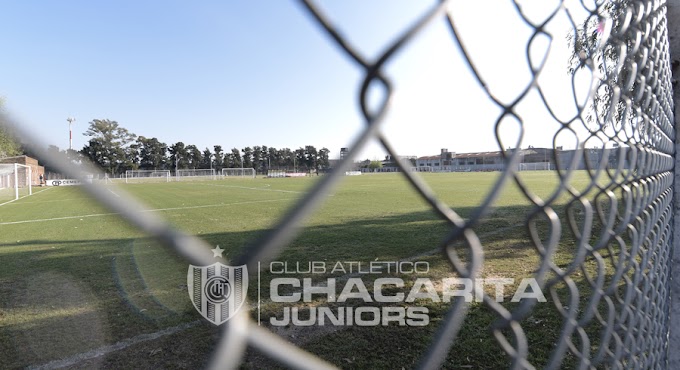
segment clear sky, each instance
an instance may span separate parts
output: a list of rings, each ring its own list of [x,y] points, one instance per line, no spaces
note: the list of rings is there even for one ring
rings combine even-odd
[[[219,144],[226,150],[258,145],[295,148],[307,145],[329,148],[334,159],[364,125],[357,98],[364,73],[332,43],[296,1],[256,1],[137,1],[35,0],[31,1],[3,1],[0,22],[3,49],[0,61],[0,96],[5,97],[7,110],[47,142],[63,149],[68,147],[68,116],[75,116],[74,149],[81,149],[87,139],[83,134],[92,119],[112,119],[139,136],[156,137],[169,144],[179,141],[203,148]],[[500,149],[493,132],[500,110],[492,103],[472,77],[454,43],[443,18],[432,23],[387,65],[387,74],[396,87],[396,97],[383,129],[402,155],[436,155],[441,147],[460,153]],[[529,82],[526,49],[533,31],[520,17],[511,1],[456,1],[451,9],[474,61],[496,96],[507,103]],[[321,8],[369,60],[374,60],[387,45],[436,1],[342,1],[321,1]],[[548,27],[554,37],[547,69],[541,76],[541,84],[559,116],[568,117],[575,112],[566,60],[568,53],[565,39],[569,24],[564,13]],[[520,146],[552,146],[552,138],[559,125],[550,117],[535,93],[517,108],[528,131]],[[557,2],[527,1],[527,15],[539,21]],[[547,38],[540,37],[532,42],[528,53],[537,64],[549,44]],[[518,124],[504,121],[501,132],[506,147],[515,145]],[[363,151],[361,158],[381,158],[385,153],[375,144]]]

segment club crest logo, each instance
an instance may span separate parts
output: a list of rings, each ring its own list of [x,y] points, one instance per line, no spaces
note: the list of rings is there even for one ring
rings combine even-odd
[[[189,266],[187,277],[188,292],[193,305],[204,318],[216,325],[221,325],[234,315],[242,306],[245,301],[248,285],[247,265],[232,267],[218,262],[208,266]]]

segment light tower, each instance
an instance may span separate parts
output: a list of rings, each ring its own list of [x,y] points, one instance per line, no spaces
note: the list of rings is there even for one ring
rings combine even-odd
[[[72,117],[68,117],[67,120],[69,124],[69,149],[72,150],[73,148],[72,129],[72,125],[76,120],[76,119]]]

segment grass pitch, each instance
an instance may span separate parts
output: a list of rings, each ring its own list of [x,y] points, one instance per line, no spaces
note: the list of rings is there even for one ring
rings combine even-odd
[[[38,188],[35,195],[0,206],[0,369],[53,364],[60,360],[74,368],[166,367],[195,368],[207,364],[219,331],[200,317],[190,302],[186,284],[188,263],[85,196],[78,187]],[[394,261],[410,259],[429,262],[431,279],[455,276],[448,262],[436,251],[449,229],[398,173],[346,177],[306,222],[300,235],[286,248],[277,260],[305,266],[312,261]],[[178,228],[226,250],[225,258],[233,258],[271,227],[311,188],[317,178],[259,179],[133,184],[121,187]],[[429,308],[430,324],[424,327],[346,327],[270,328],[286,338],[342,368],[411,368],[426,348],[449,304],[419,301],[401,304]],[[475,229],[483,244],[485,254],[484,277],[520,278],[530,276],[540,260],[524,226],[531,205],[516,187],[509,183],[492,211]],[[445,367],[506,368],[509,360],[488,330],[496,314],[475,302]],[[488,194],[499,173],[426,174],[422,175],[439,197],[463,217],[468,217]],[[550,302],[540,306],[523,324],[531,345],[530,360],[539,365],[546,362],[562,324]],[[263,265],[259,313],[255,308],[250,313],[268,327],[270,318],[281,316],[282,304],[269,301],[269,281],[274,277]],[[559,184],[553,172],[522,172],[521,176],[529,188],[542,198],[548,196]],[[554,262],[566,266],[573,257],[573,239],[564,236]],[[276,366],[260,354],[249,352],[244,369]],[[580,190],[590,182],[586,173],[578,173],[571,184]],[[253,308],[258,300],[256,288],[248,292]],[[150,339],[142,335],[158,333],[169,328],[178,329]],[[302,312],[324,301],[296,305]],[[299,272],[298,277],[326,278]],[[129,343],[121,349],[111,349],[113,344]],[[249,272],[253,287],[257,273]],[[565,195],[557,204],[568,201]]]

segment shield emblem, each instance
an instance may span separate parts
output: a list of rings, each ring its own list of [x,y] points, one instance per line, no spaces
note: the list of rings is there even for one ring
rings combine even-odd
[[[247,265],[232,267],[218,262],[208,266],[189,266],[187,278],[188,293],[194,306],[202,316],[215,325],[221,325],[234,315],[241,307],[245,301],[248,285]]]

